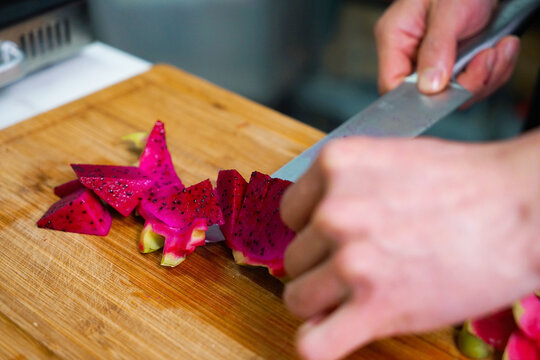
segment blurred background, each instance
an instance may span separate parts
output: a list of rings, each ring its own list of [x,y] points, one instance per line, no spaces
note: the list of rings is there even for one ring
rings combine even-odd
[[[98,40],[153,63],[169,63],[325,131],[330,131],[377,98],[377,57],[372,31],[374,25],[391,1],[387,0],[88,0],[90,23]],[[522,38],[522,49],[516,71],[510,83],[487,100],[467,110],[454,113],[429,130],[428,134],[450,139],[469,141],[483,141],[510,137],[518,134],[530,103],[540,64],[540,24],[539,18]],[[39,4],[44,2],[25,0],[25,4]],[[66,0],[54,0],[60,3]]]

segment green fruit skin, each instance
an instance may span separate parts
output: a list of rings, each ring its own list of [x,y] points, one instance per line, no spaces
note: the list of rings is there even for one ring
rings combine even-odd
[[[489,357],[493,352],[492,348],[479,338],[469,332],[467,328],[466,323],[462,328],[459,334],[458,339],[458,347],[461,353],[466,356],[470,358],[477,359],[483,359]]]

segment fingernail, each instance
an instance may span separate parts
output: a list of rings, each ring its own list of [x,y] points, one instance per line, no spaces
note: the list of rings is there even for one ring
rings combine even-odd
[[[308,320],[298,328],[297,335],[298,337],[302,337],[307,333],[311,331],[312,329],[316,327],[316,326],[320,321],[321,320],[316,321],[310,320]]]
[[[302,324],[298,330],[298,335],[301,336],[306,333],[308,332],[315,327],[324,319],[324,315],[320,314],[322,315],[317,315],[304,322],[304,324]]]
[[[421,92],[428,93],[434,93],[442,90],[443,72],[440,68],[427,68],[421,72],[419,77],[418,86]]]
[[[490,72],[494,69],[496,60],[496,53],[494,50],[490,50],[486,58],[486,67],[489,72]]]

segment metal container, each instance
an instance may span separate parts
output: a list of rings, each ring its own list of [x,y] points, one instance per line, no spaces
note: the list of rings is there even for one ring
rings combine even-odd
[[[93,38],[90,28],[88,17],[87,5],[85,1],[75,1],[42,13],[37,13],[0,29],[0,87],[15,81],[34,71],[67,58],[75,54],[85,45],[91,42]]]

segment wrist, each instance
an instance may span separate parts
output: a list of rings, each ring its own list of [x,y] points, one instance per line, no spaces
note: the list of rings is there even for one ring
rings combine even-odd
[[[516,139],[518,140],[508,142],[509,147],[507,153],[508,157],[509,169],[506,169],[511,177],[518,181],[512,184],[517,192],[518,199],[521,203],[520,215],[523,219],[523,226],[529,230],[525,232],[524,256],[538,280],[538,285],[540,288],[540,131],[535,131]]]

